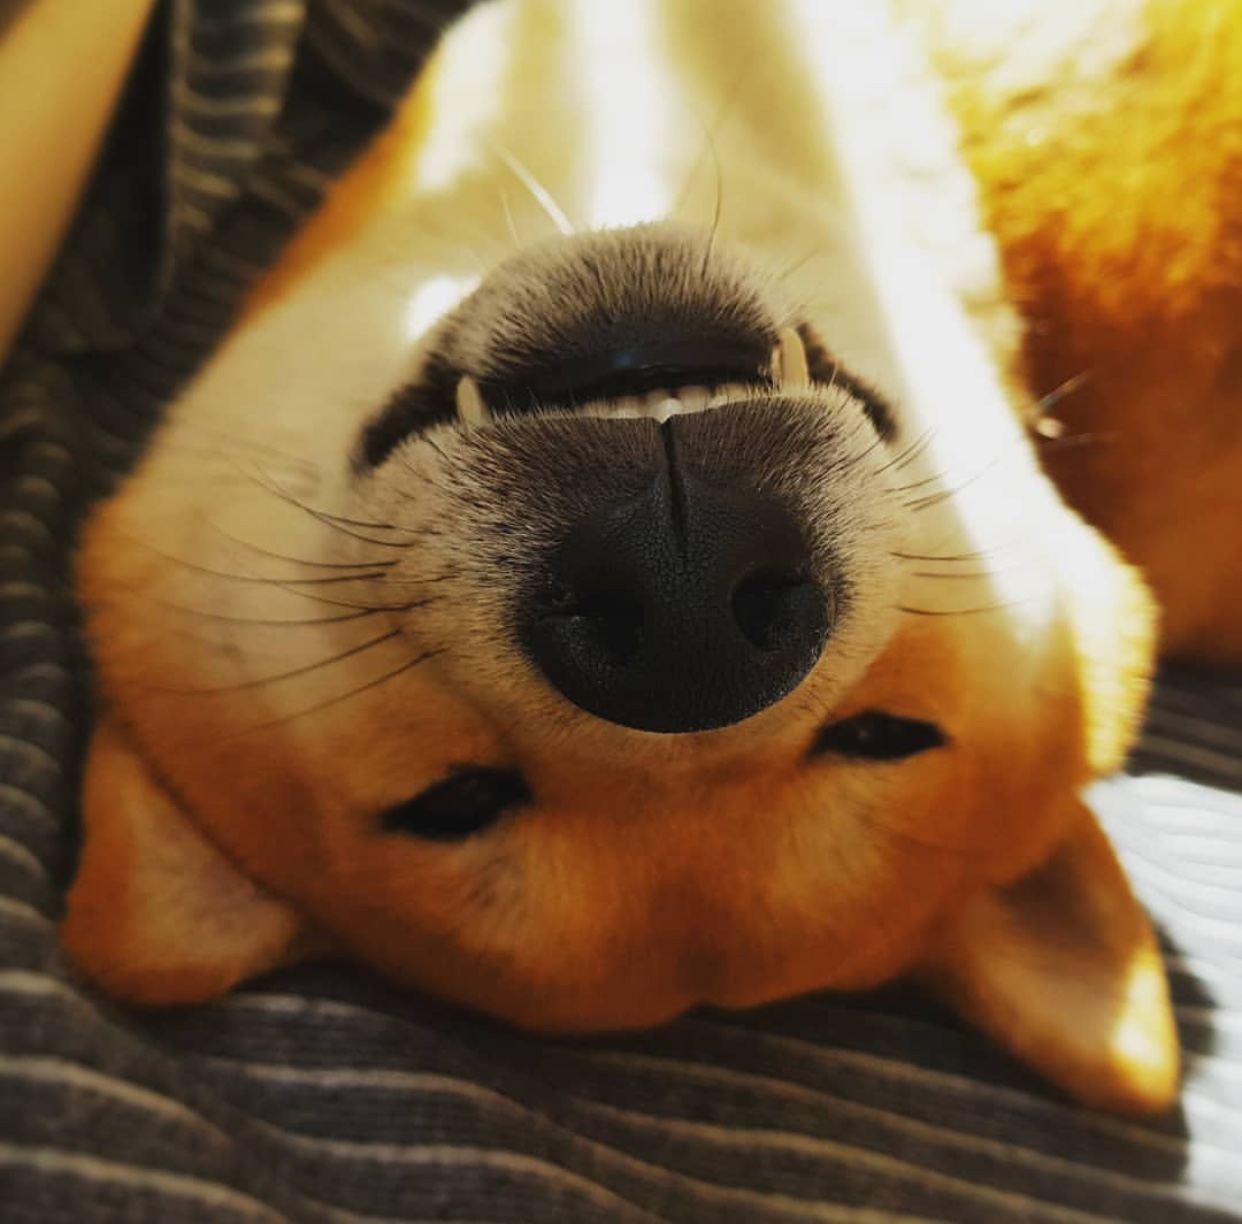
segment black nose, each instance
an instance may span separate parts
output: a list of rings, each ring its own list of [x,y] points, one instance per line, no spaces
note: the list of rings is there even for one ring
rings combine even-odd
[[[742,721],[789,695],[818,660],[831,627],[830,599],[809,576],[809,553],[796,521],[783,507],[754,491],[712,487],[692,476],[664,473],[639,495],[602,506],[576,525],[550,559],[547,587],[533,599],[524,626],[525,645],[549,681],[570,701],[594,715],[628,727],[664,733],[710,730]]]

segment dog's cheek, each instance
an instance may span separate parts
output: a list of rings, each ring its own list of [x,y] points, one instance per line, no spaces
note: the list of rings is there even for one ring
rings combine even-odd
[[[179,1005],[206,1001],[222,994],[240,981],[319,950],[317,939],[299,913],[252,882],[198,830],[190,817],[156,780],[114,719],[106,715],[95,732],[88,759],[84,806],[85,839],[79,871],[69,895],[61,932],[62,943],[79,968],[115,996],[142,1005]]]

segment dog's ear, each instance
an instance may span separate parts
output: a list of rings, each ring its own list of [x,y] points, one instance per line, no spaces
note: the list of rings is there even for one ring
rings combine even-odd
[[[143,1005],[189,1004],[215,998],[242,980],[314,952],[314,938],[292,907],[262,891],[207,839],[155,777],[114,720],[104,716],[94,735],[88,760],[84,804],[84,842],[78,874],[69,896],[60,938],[73,961],[114,996]]]
[[[1087,1105],[1121,1112],[1144,1113],[1166,1109],[1176,1099],[1179,1083],[1179,1049],[1165,973],[1152,927],[1133,895],[1109,843],[1087,807],[1075,799],[1077,809],[1069,834],[1046,863],[1010,885],[990,888],[959,910],[935,933],[921,974],[960,1014]]]

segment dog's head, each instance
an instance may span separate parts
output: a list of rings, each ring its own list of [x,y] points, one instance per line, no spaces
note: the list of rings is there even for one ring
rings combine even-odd
[[[972,453],[909,420],[894,392],[863,380],[757,264],[701,233],[662,226],[558,240],[509,260],[418,340],[416,360],[375,401],[325,420],[303,471],[269,434],[264,450],[222,444],[260,399],[164,432],[129,487],[94,518],[78,569],[108,707],[87,780],[87,844],[65,931],[75,957],[116,992],[147,1002],[199,1000],[310,948],[341,947],[399,978],[537,1029],[584,1030],[654,1024],[702,1002],[738,1007],[821,987],[864,988],[906,971],[933,979],[960,1008],[1087,1099],[1129,1107],[1164,1104],[1176,1080],[1167,1002],[1151,934],[1078,793],[1094,775],[1116,766],[1132,735],[1149,659],[1149,608],[1136,578],[1054,497],[1012,421]],[[257,395],[298,398],[266,355],[258,385],[244,339],[218,360]],[[944,438],[975,433],[947,404]],[[193,396],[222,398],[210,372]]]

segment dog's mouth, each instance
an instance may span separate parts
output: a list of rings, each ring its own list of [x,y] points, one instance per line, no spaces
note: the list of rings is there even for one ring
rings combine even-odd
[[[891,412],[871,390],[851,378],[789,303],[769,296],[770,280],[737,253],[714,249],[707,236],[664,226],[577,236],[516,257],[496,269],[425,337],[415,373],[364,428],[356,458],[358,471],[375,470],[403,443],[435,426],[545,413],[590,411],[595,416],[665,418],[702,411],[737,399],[741,389],[769,391],[816,382],[835,384],[854,395],[881,434],[891,432]],[[796,362],[796,369],[780,370],[782,359]]]
[[[497,415],[523,410],[523,406],[534,404],[544,408],[566,408],[589,415],[620,419],[651,419],[661,424],[672,418],[704,412],[745,398],[757,389],[792,391],[805,390],[811,383],[806,348],[798,330],[785,329],[772,349],[762,345],[727,345],[712,341],[667,341],[594,354],[549,365],[518,370],[504,378],[477,379],[463,374],[457,385],[455,404],[459,422],[474,427]]]

